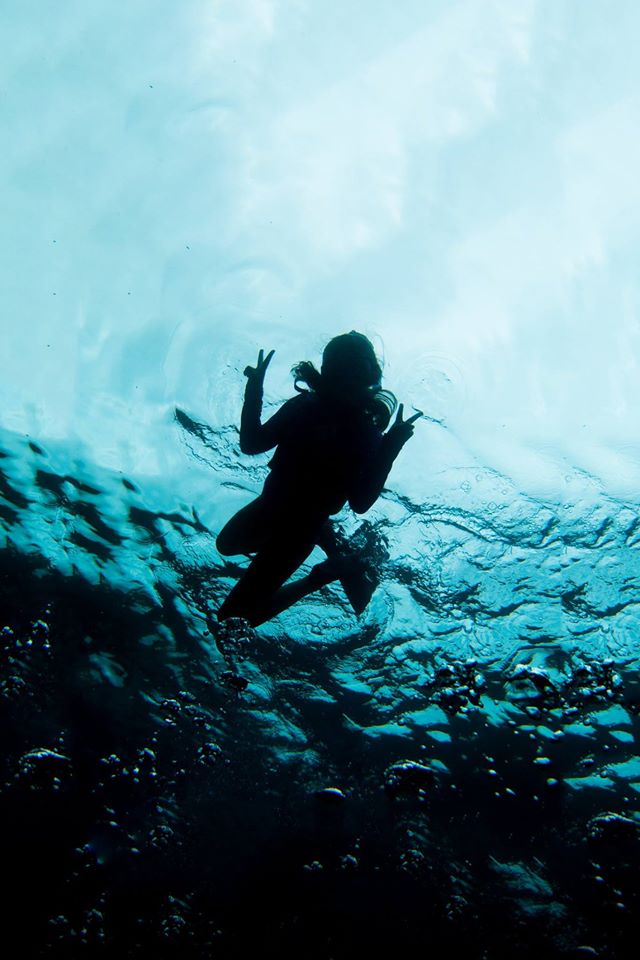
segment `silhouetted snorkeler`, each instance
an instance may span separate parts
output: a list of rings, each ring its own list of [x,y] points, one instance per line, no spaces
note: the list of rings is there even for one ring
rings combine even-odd
[[[272,417],[261,425],[264,376],[274,353],[260,350],[256,367],[247,366],[244,373],[247,378],[240,428],[240,450],[246,454],[258,454],[276,447],[262,493],[229,520],[216,539],[221,555],[256,554],[217,612],[219,620],[242,616],[254,626],[265,622],[310,593],[358,568],[358,558],[337,555],[336,540],[329,517],[339,512],[347,502],[358,515],[366,512],[379,497],[396,456],[414,431],[414,423],[421,413],[404,420],[402,403],[390,429],[384,434],[397,405],[394,395],[381,389],[382,372],[370,340],[355,331],[333,338],[324,349],[320,373],[308,360],[297,364],[292,370],[298,395],[286,401]],[[312,568],[309,574],[291,583],[285,583],[307,558],[317,543],[330,557]]]

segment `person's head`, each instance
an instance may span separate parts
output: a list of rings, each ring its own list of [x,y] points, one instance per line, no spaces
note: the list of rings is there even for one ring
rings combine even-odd
[[[351,393],[371,390],[380,386],[382,372],[371,343],[364,335],[353,331],[338,336],[330,340],[323,352],[321,375],[326,385],[335,390],[345,390]]]
[[[381,390],[382,371],[371,342],[362,334],[352,331],[331,339],[324,349],[320,373],[309,361],[302,361],[293,368],[296,389],[300,390],[298,383],[303,382],[314,391],[351,405],[361,406],[369,411],[376,423],[385,428],[397,402],[390,392]]]

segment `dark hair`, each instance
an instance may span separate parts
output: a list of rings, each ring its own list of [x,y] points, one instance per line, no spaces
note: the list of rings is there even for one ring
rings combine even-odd
[[[362,389],[362,406],[371,416],[380,429],[385,429],[396,406],[396,399],[390,391],[381,390],[382,371],[372,344],[364,335],[353,331],[333,338],[324,349],[321,373],[310,361],[303,361],[293,366],[294,388],[299,392],[306,392],[298,385],[303,382],[312,392],[323,393],[337,387],[339,389],[350,381]]]
[[[322,378],[320,373],[310,361],[302,361],[295,365],[291,371],[294,377],[294,388],[299,392],[305,392],[304,388],[299,387],[299,383],[305,383],[313,392],[321,392],[322,388]]]

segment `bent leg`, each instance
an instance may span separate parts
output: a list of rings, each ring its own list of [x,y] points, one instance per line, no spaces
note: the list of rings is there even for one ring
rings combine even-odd
[[[356,557],[348,557],[334,556],[325,561],[315,565],[309,574],[290,583],[285,583],[267,602],[262,612],[262,620],[253,624],[255,627],[259,623],[272,618],[295,603],[332,582],[339,580],[344,584],[347,577],[361,574],[363,570],[362,561]]]
[[[262,499],[258,498],[239,510],[225,525],[220,532],[216,540],[217,551],[224,556],[255,553],[264,545],[271,531],[271,512]]]
[[[274,601],[282,586],[311,553],[315,544],[315,536],[309,534],[295,537],[290,536],[274,537],[260,550],[238,582],[231,591],[218,611],[218,619],[223,620],[232,617],[244,617],[254,626],[271,618],[291,603],[280,608]]]
[[[256,501],[241,512],[244,516],[235,515],[241,520],[252,519],[252,511],[257,507],[267,514],[267,519],[262,518],[260,534],[266,538],[248,568],[218,610],[218,620],[224,620],[231,617],[244,617],[254,626],[271,619],[294,603],[343,575],[341,551],[342,542],[330,520],[321,517],[289,516],[285,517]],[[290,583],[286,582],[307,558],[317,543],[331,559],[316,565],[309,574]],[[272,528],[268,532],[269,520]],[[235,516],[228,526],[235,521]]]
[[[359,587],[362,573],[362,562],[352,555],[344,554],[345,543],[329,519],[318,526],[317,522],[293,532],[285,528],[278,530],[268,539],[265,505],[255,501],[233,517],[220,534],[223,548],[234,543],[234,552],[252,552],[248,547],[259,552],[219,609],[217,616],[220,621],[233,617],[244,617],[254,626],[271,619],[295,603],[329,583],[340,579],[351,601],[350,580],[355,578]],[[290,583],[285,583],[311,553],[315,544],[319,545],[330,559],[316,565],[309,574]]]

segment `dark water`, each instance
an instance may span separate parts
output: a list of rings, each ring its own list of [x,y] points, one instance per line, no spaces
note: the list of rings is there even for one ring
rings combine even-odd
[[[390,546],[382,584],[361,622],[348,614],[338,588],[327,590],[292,613],[219,651],[206,628],[206,618],[240,570],[216,556],[212,534],[191,505],[159,503],[154,492],[18,436],[0,437],[2,787],[5,942],[15,935],[24,956],[133,957],[359,957],[375,951],[435,957],[457,950],[471,957],[636,957],[639,930],[640,776],[637,743],[640,702],[637,644],[639,526],[636,507],[599,497],[569,506],[533,503],[490,475],[476,478],[477,498],[418,506],[388,494],[386,518],[375,520]],[[218,463],[222,483],[237,482],[238,468]],[[208,441],[193,425],[183,424],[195,443]]]

